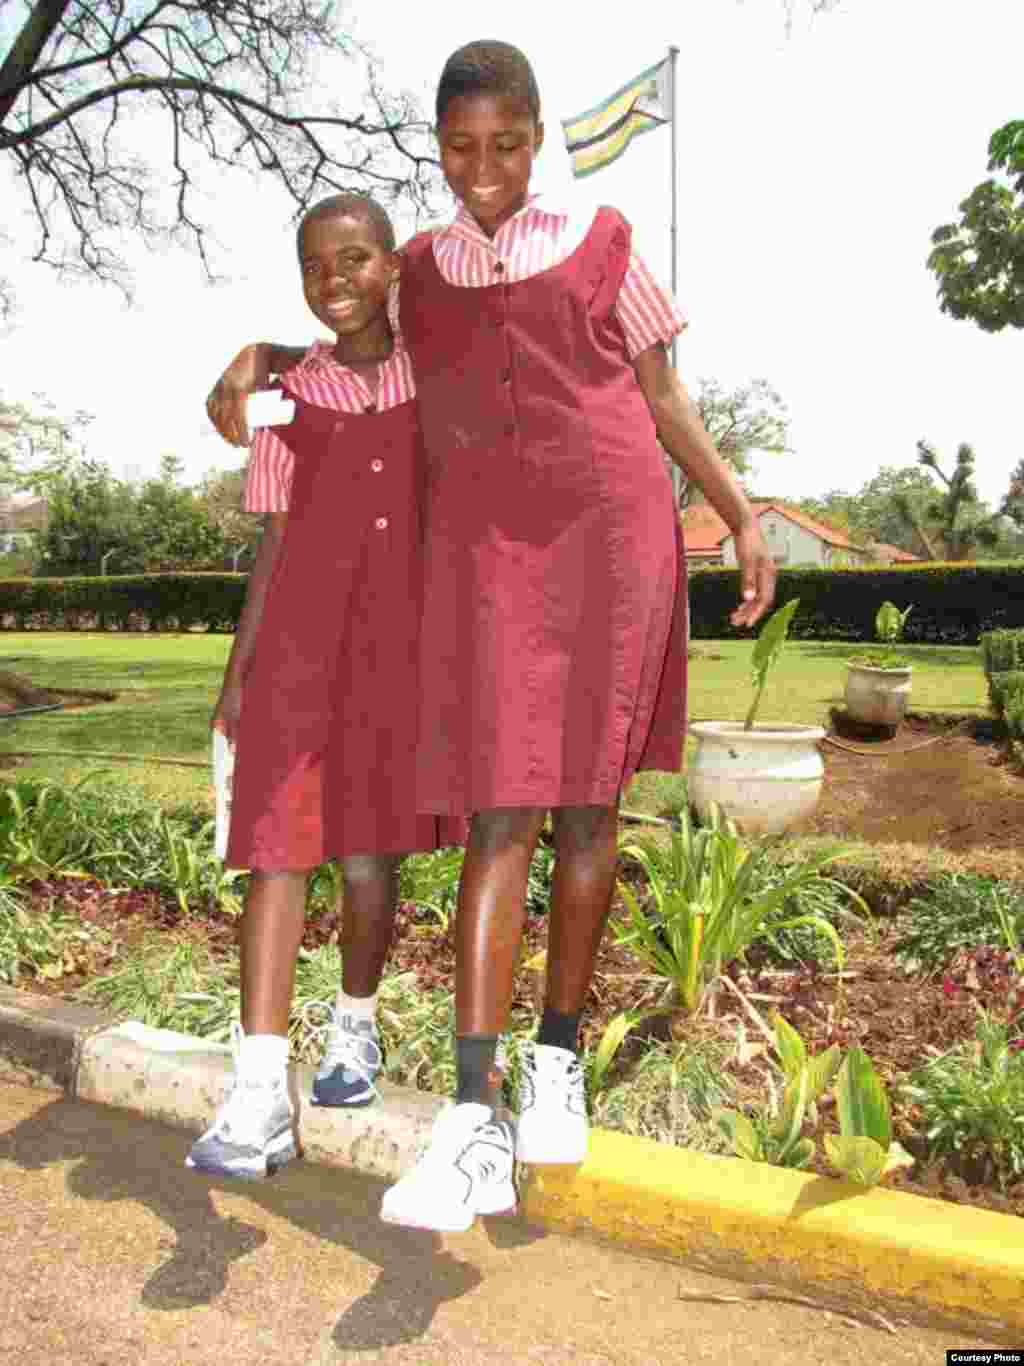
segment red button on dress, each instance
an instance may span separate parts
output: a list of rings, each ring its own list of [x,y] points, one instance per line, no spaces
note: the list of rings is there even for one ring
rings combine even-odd
[[[503,806],[609,805],[638,769],[680,770],[685,728],[687,612],[684,549],[664,456],[613,310],[630,255],[630,228],[614,210],[601,209],[582,245],[560,265],[518,283],[472,288],[448,285],[436,267],[430,235],[416,237],[405,249],[400,322],[415,370],[428,461],[418,803],[420,810],[459,813]],[[511,398],[518,440],[503,439]],[[501,383],[511,355],[517,368],[515,389]]]

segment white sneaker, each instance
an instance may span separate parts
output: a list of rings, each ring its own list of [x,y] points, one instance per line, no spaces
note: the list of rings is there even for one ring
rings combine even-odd
[[[513,1182],[514,1140],[511,1124],[497,1119],[490,1107],[472,1102],[447,1106],[435,1120],[428,1147],[411,1171],[385,1192],[381,1207],[381,1219],[388,1223],[442,1232],[468,1231],[477,1215],[510,1214],[516,1210],[516,1195]]]
[[[210,1127],[193,1145],[186,1159],[188,1167],[209,1173],[253,1180],[263,1179],[298,1156],[294,1130],[294,1112],[287,1088],[287,1073],[283,1070],[278,1075],[253,1077],[238,1075],[240,1030],[237,1026],[232,1039],[236,1070]]]
[[[362,1107],[379,1098],[376,1081],[383,1067],[383,1055],[375,1023],[371,1020],[361,1020],[347,1014],[340,1015],[333,1007],[327,1006],[326,1047],[312,1086],[312,1103],[319,1106]]]
[[[569,1050],[547,1045],[533,1044],[524,1051],[520,1075],[516,1154],[517,1160],[530,1164],[577,1164],[584,1160],[587,1152],[589,1128],[585,1102],[582,1070],[578,1057]]]

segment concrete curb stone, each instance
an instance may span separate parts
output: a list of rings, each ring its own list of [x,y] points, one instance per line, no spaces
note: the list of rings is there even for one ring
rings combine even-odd
[[[844,1182],[670,1147],[643,1139],[594,1130],[587,1159],[581,1168],[548,1167],[526,1170],[521,1184],[523,1212],[531,1222],[552,1229],[580,1233],[821,1302],[826,1309],[948,1328],[1017,1347],[1024,1339],[1024,1223],[1017,1218],[884,1189],[865,1190]],[[115,1022],[85,1007],[0,987],[0,1079],[60,1088],[82,1099],[127,1109],[197,1133],[207,1126],[230,1069],[230,1050],[196,1038],[131,1022]],[[312,1068],[292,1068],[300,1142],[306,1159],[392,1181],[411,1164],[443,1103],[439,1097],[384,1084],[381,1103],[353,1111],[319,1109],[310,1104]]]

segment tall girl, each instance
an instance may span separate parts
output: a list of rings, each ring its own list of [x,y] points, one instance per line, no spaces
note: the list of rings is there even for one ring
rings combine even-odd
[[[448,228],[416,238],[403,249],[400,322],[414,365],[428,462],[417,803],[427,813],[472,816],[457,912],[456,1104],[441,1115],[424,1158],[383,1196],[383,1219],[433,1229],[465,1228],[475,1213],[494,1208],[507,1165],[495,1135],[497,1037],[506,1027],[524,918],[528,867],[548,810],[552,816],[556,857],[549,922],[546,1003],[537,1038],[523,1064],[515,1154],[526,1163],[578,1163],[587,1151],[587,1122],[577,1032],[615,885],[618,805],[622,789],[640,769],[679,770],[684,744],[687,623],[684,551],[662,446],[726,521],[735,536],[744,596],[732,623],[752,626],[774,599],[774,568],[750,505],[716,450],[668,360],[667,346],[685,322],[631,247],[630,224],[611,207],[586,219],[528,190],[544,134],[537,83],[526,56],[506,43],[482,40],[459,49],[446,63],[436,95],[436,128],[443,172],[460,206]],[[248,387],[288,354],[273,347],[242,355],[223,380],[229,393]],[[237,419],[226,412],[221,430],[230,438]]]
[[[237,1050],[235,1079],[210,1128],[191,1148],[188,1166],[254,1179],[294,1157],[293,1114],[286,1083],[288,1017],[310,870],[329,859],[339,859],[343,876],[342,983],[328,1026],[326,1051],[313,1083],[313,1103],[340,1107],[370,1103],[382,1059],[375,1018],[375,996],[393,931],[399,866],[403,853],[461,841],[465,823],[416,814],[413,796],[422,551],[423,452],[408,356],[389,321],[387,306],[398,268],[393,229],[383,208],[363,196],[338,194],[315,205],[298,228],[298,252],[304,295],[313,315],[336,335],[335,343],[316,343],[283,379],[283,392],[297,404],[292,424],[258,432],[250,455],[245,506],[267,520],[212,724],[239,747],[226,863],[253,870],[240,929],[242,1037]]]

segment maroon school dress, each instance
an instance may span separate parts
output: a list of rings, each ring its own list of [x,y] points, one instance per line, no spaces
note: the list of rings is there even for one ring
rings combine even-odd
[[[461,842],[463,825],[416,813],[413,797],[418,697],[418,632],[421,602],[423,455],[415,401],[368,416],[316,407],[288,393],[297,402],[294,422],[274,429],[295,457],[284,539],[268,588],[253,655],[244,683],[227,859],[228,866],[273,870],[302,870],[348,854],[392,854]]]
[[[615,210],[601,209],[582,244],[563,263],[519,283],[468,289],[447,284],[436,267],[430,234],[415,238],[404,251],[400,324],[415,370],[428,467],[417,804],[421,811],[456,813],[507,806],[610,805],[637,769],[679,770],[685,733],[687,610],[684,550],[664,456],[613,310],[630,256],[630,228]]]

